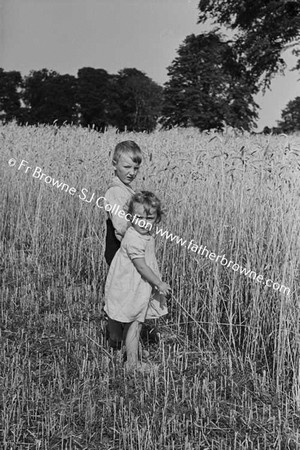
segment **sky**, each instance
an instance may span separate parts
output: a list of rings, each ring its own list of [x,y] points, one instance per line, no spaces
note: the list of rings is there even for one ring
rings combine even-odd
[[[157,83],[162,84],[167,81],[167,68],[176,56],[176,51],[188,34],[200,34],[208,29],[197,23],[197,6],[200,0],[0,0],[0,66],[5,70],[19,70],[23,76],[28,74],[30,70],[36,70],[44,68],[55,70],[61,74],[67,73],[76,75],[79,68],[88,67],[101,68],[112,74],[124,68],[134,67],[144,72]],[[261,108],[259,113],[258,132],[265,126],[274,126],[281,116],[281,111],[289,101],[300,95],[300,73],[286,70],[285,76],[278,76],[272,81],[271,90],[264,95],[260,94],[256,99]],[[289,51],[284,55],[290,69],[296,60]]]

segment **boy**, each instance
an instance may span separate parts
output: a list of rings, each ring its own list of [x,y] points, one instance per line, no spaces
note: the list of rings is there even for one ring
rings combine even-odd
[[[120,209],[124,208],[131,198],[134,192],[130,185],[136,177],[142,161],[142,152],[138,145],[133,141],[122,141],[116,145],[113,155],[112,163],[115,171],[115,175],[110,186],[105,194],[105,204],[115,205],[119,205]],[[105,247],[104,257],[109,267],[116,253],[120,247],[122,238],[130,224],[125,218],[107,211]],[[112,320],[108,317],[108,323],[109,345],[114,348],[120,348],[121,343],[124,339],[128,328],[125,324]]]
[[[105,194],[105,204],[118,205],[122,210],[135,192],[134,192],[130,185],[136,177],[142,161],[142,154],[138,145],[133,141],[122,141],[115,148],[112,161],[115,171],[115,175],[110,186]],[[130,223],[125,218],[107,211],[106,228],[105,253],[104,254],[106,262],[110,266],[112,260],[115,254],[120,247],[121,241]]]

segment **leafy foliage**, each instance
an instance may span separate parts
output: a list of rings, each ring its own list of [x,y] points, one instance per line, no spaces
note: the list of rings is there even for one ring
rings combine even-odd
[[[119,110],[114,118],[120,130],[137,131],[152,131],[155,127],[161,111],[162,103],[162,87],[157,84],[142,72],[133,68],[125,68],[119,72],[115,80],[115,85],[118,97]]]
[[[54,71],[50,71],[46,69],[36,71],[31,71],[29,76],[25,77],[23,98],[26,108],[24,116],[29,124],[42,123],[52,124],[55,120],[58,125],[65,123],[77,122],[76,101],[76,77],[69,75],[61,75]]]
[[[293,100],[289,102],[288,103],[286,107],[282,112],[281,117],[282,115],[282,120],[278,122],[278,127],[280,131],[280,132],[287,133],[291,133],[296,131],[300,131],[300,97],[298,96]]]
[[[285,68],[285,62],[281,55],[283,49],[288,45],[295,45],[300,43],[300,2],[295,0],[200,0],[199,5],[199,22],[203,23],[211,18],[214,23],[228,27],[237,32],[235,39],[235,47],[239,53],[245,57],[254,79],[262,81],[266,87],[269,85],[273,74]]]
[[[62,75],[56,72],[45,68],[41,70],[33,71],[23,80],[19,72],[5,72],[0,68],[0,120],[9,121],[16,118],[19,123],[35,124],[39,123],[50,124],[54,122],[59,125],[66,123],[80,124],[85,127],[92,126],[99,131],[103,131],[110,125],[114,126],[121,131],[152,131],[157,124],[157,120],[161,113],[163,88],[157,84],[142,72],[133,68],[123,69],[116,75],[109,74],[103,69],[96,69],[89,67],[85,67],[78,70],[77,78],[68,74]]]
[[[104,69],[95,69],[90,67],[87,67],[79,69],[77,77],[78,78],[77,99],[79,105],[80,115],[80,122],[82,126],[95,126],[96,129],[103,131],[110,124],[110,116],[112,111],[113,95],[112,76],[107,73]]]
[[[13,119],[18,119],[20,112],[20,108],[21,106],[19,92],[21,88],[22,84],[22,78],[20,72],[16,71],[11,71],[7,72],[0,68],[0,120],[9,121]]]
[[[228,125],[238,128],[249,129],[257,115],[256,111],[257,107],[252,97],[257,91],[257,87],[253,85],[245,67],[242,62],[238,60],[234,50],[228,43],[222,41],[218,34],[212,33],[188,36],[178,50],[178,56],[167,70],[170,78],[165,87],[162,123],[166,127],[177,125],[182,126],[193,125],[201,130],[213,128],[222,129],[224,120]]]

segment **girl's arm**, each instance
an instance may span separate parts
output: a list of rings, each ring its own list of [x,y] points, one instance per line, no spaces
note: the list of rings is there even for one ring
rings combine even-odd
[[[132,261],[135,267],[142,277],[152,285],[158,288],[161,293],[165,295],[171,290],[171,288],[168,284],[161,281],[155,274],[152,270],[146,263],[144,258],[136,258],[132,260]]]

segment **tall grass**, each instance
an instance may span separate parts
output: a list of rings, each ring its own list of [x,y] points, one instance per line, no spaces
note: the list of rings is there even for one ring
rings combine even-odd
[[[300,449],[299,284],[300,137],[261,136],[202,133],[192,129],[146,134],[118,134],[111,130],[103,134],[90,130],[72,127],[21,127],[12,124],[0,127],[1,169],[0,202],[1,268],[1,372],[2,418],[1,437],[4,449]],[[159,365],[153,374],[127,379],[122,368],[121,355],[110,353],[105,340],[105,321],[102,313],[103,291],[107,270],[103,257],[105,219],[103,211],[96,206],[95,199],[104,195],[112,174],[110,153],[118,141],[134,139],[143,149],[144,162],[135,187],[154,191],[163,201],[166,213],[161,227],[188,241],[192,239],[209,250],[290,288],[290,296],[279,292],[163,238],[157,238],[157,253],[164,279],[172,284],[173,291],[169,317],[160,324],[161,340],[160,346],[151,348],[151,359]],[[72,195],[31,176],[37,165],[44,173],[77,189],[76,195]],[[94,200],[89,204],[77,196],[82,188],[88,189],[87,201],[94,192]],[[17,170],[22,159],[32,168],[25,174],[25,166]],[[8,162],[13,157],[16,161],[16,166],[9,166]]]

